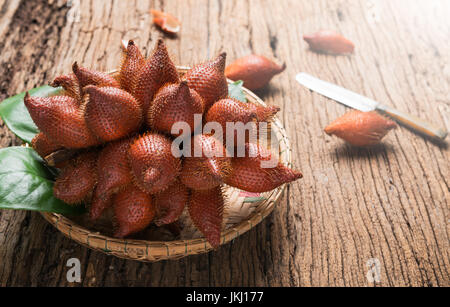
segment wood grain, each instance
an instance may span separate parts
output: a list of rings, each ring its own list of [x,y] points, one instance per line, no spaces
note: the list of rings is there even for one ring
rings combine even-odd
[[[77,245],[57,232],[38,213],[0,211],[0,286],[77,286],[66,281],[67,259],[75,257],[82,261],[82,286],[432,286],[450,286],[449,230],[449,153],[446,146],[436,144],[401,128],[388,135],[381,146],[369,149],[350,148],[337,139],[325,135],[322,128],[347,110],[343,107],[301,87],[293,80],[296,73],[304,71],[449,129],[450,56],[450,2],[445,0],[366,0],[354,1],[332,0],[309,1],[269,0],[111,1],[82,0],[77,14],[73,14],[65,1],[18,1],[0,0],[0,99],[51,81],[57,75],[69,71],[73,62],[103,70],[115,69],[120,59],[120,43],[122,39],[133,39],[147,52],[152,49],[157,38],[164,35],[151,24],[150,8],[163,9],[184,21],[179,37],[165,39],[176,64],[192,65],[226,51],[230,61],[250,53],[263,54],[288,65],[286,72],[275,78],[267,88],[257,93],[267,102],[282,107],[280,117],[292,141],[295,166],[303,172],[305,178],[290,186],[273,214],[257,227],[215,252],[175,261],[147,264],[112,258]],[[351,56],[330,56],[310,52],[301,35],[324,28],[335,29],[356,43],[356,53]],[[372,258],[380,259],[382,280],[374,284],[367,281],[367,261]],[[18,140],[0,123],[0,148],[18,144]]]

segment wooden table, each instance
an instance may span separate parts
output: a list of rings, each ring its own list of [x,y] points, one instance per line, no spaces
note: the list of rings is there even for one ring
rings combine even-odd
[[[106,1],[82,0],[80,10],[68,7],[65,1],[22,1],[0,0],[0,99],[48,82],[55,76],[69,71],[74,61],[101,70],[113,70],[120,59],[122,39],[133,39],[148,52],[162,34],[152,24],[149,8],[162,9],[179,17],[184,23],[178,38],[165,38],[176,64],[191,65],[226,51],[230,61],[250,53],[262,54],[288,64],[286,72],[274,79],[266,89],[257,93],[267,102],[282,107],[280,116],[293,145],[294,165],[304,173],[304,178],[290,186],[272,215],[257,227],[215,252],[174,261],[149,264],[123,260],[103,255],[80,246],[61,235],[37,213],[0,211],[0,286],[44,285],[74,286],[66,281],[67,259],[75,257],[82,261],[82,286],[128,285],[133,286],[389,286],[448,286],[450,281],[449,232],[449,152],[446,146],[435,144],[402,128],[390,133],[381,146],[369,149],[352,148],[324,133],[323,128],[348,109],[301,87],[293,78],[298,71],[305,71],[371,97],[379,101],[449,128],[450,56],[450,2],[446,0],[406,0],[236,1],[232,0],[202,1]],[[356,53],[349,57],[319,55],[309,51],[301,35],[323,28],[336,29],[356,43]],[[21,144],[0,121],[0,147]],[[369,259],[379,259],[380,282],[368,282],[367,276]]]

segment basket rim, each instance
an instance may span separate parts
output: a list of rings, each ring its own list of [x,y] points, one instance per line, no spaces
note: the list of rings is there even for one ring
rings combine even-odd
[[[131,239],[121,239],[108,236],[100,233],[92,231],[85,227],[81,226],[64,215],[48,212],[39,212],[45,219],[67,237],[86,247],[122,258],[134,260],[153,262],[161,260],[176,259],[195,254],[207,253],[213,249],[204,237],[191,239],[167,241],[155,241]],[[263,203],[265,207],[261,211],[256,210],[249,215],[248,218],[221,232],[221,241],[220,246],[228,243],[257,225],[263,221],[273,210],[275,205],[279,200],[287,185],[287,183],[269,192]],[[286,158],[281,161],[288,166],[292,166],[292,156],[290,142],[285,129],[279,119],[275,116],[270,123],[275,126],[277,131],[280,135],[279,142],[284,142],[284,148],[283,153]],[[244,87],[242,88],[247,98],[252,101],[267,107],[267,105],[264,101],[251,91]],[[190,67],[184,66],[177,66],[177,70],[182,73],[190,69]],[[114,245],[122,245],[123,249],[118,251],[110,248]],[[159,249],[159,253],[154,254],[150,253],[152,249]],[[117,70],[108,72],[113,75]],[[228,79],[229,84],[235,81]],[[82,240],[83,236],[86,240]]]

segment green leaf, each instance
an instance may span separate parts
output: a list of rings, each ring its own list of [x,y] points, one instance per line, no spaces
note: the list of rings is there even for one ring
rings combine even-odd
[[[25,92],[9,98],[0,103],[0,116],[11,131],[26,143],[31,143],[31,141],[38,132],[38,129],[32,120],[24,103]],[[48,86],[43,86],[29,91],[30,96],[45,97],[57,94],[62,88],[55,88]]]
[[[247,102],[247,99],[243,90],[243,81],[236,81],[236,82],[229,84],[229,97],[234,98],[238,100],[243,102]]]
[[[53,176],[52,171],[44,166],[44,162],[33,149],[25,147],[8,147],[0,150],[0,209],[4,209],[27,210],[51,212],[70,215],[84,214],[85,210],[83,206],[76,207],[67,205],[53,196]]]

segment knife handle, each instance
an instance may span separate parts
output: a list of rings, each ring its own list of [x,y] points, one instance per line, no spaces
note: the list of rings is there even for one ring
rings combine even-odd
[[[379,111],[391,117],[400,123],[413,129],[423,134],[438,140],[444,140],[448,134],[447,129],[440,128],[428,122],[422,120],[414,116],[402,112],[388,106],[383,105],[379,105],[375,108]]]

